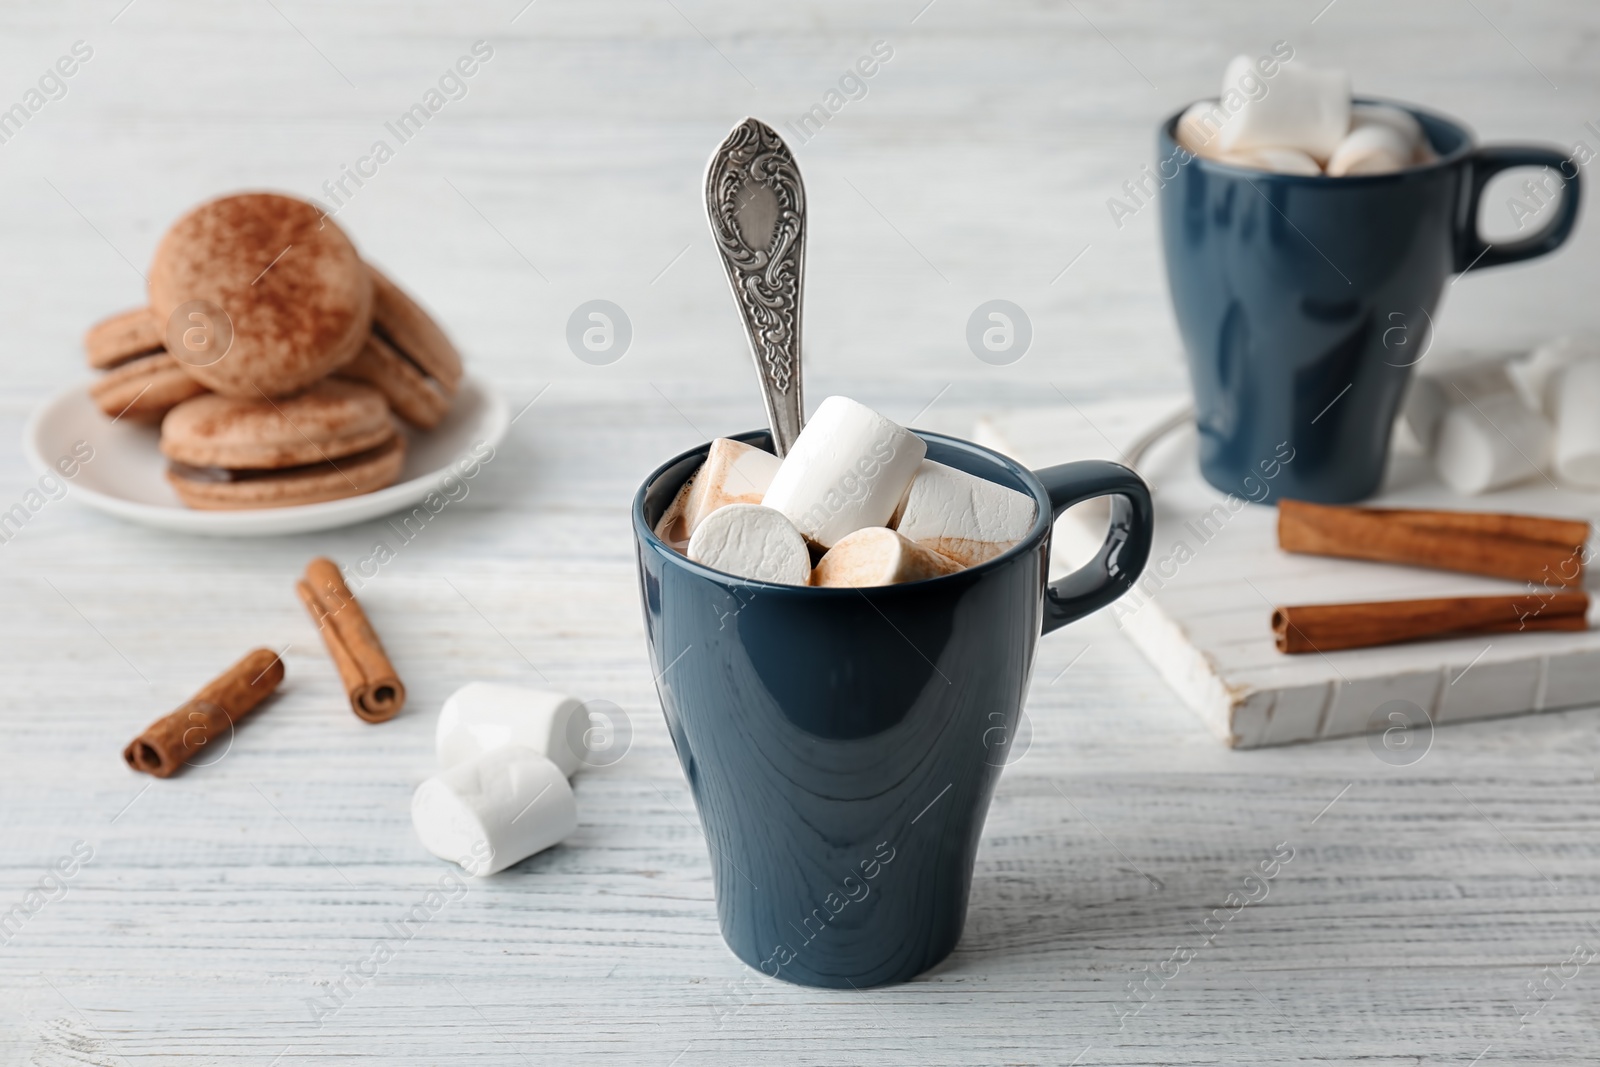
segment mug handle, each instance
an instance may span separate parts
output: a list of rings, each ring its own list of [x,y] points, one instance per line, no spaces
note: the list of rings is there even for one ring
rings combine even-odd
[[[1469,179],[1465,189],[1466,205],[1457,218],[1458,242],[1453,272],[1459,274],[1473,267],[1489,267],[1533,258],[1553,251],[1565,242],[1574,228],[1581,197],[1581,171],[1568,178],[1564,168],[1572,166],[1570,159],[1558,151],[1535,145],[1492,145],[1477,148],[1468,159]],[[1520,240],[1496,244],[1487,243],[1478,232],[1478,217],[1482,193],[1490,180],[1504,170],[1525,166],[1548,167],[1556,170],[1564,180],[1559,213],[1554,220],[1535,234]]]
[[[1049,633],[1118,599],[1135,583],[1147,561],[1153,537],[1153,510],[1149,488],[1135,471],[1113,462],[1092,460],[1066,463],[1035,472],[1050,499],[1053,523],[1068,507],[1097,497],[1111,496],[1111,517],[1106,539],[1094,559],[1069,575],[1045,587],[1042,633]]]

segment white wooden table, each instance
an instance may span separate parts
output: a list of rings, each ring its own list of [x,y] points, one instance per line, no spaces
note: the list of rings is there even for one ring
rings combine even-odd
[[[88,321],[141,299],[140,274],[164,225],[199,198],[249,185],[315,194],[481,38],[495,55],[339,215],[360,245],[437,309],[482,373],[519,405],[550,385],[470,491],[389,563],[361,594],[412,691],[406,713],[378,728],[352,717],[290,584],[311,555],[365,556],[386,526],[269,541],[207,541],[148,532],[54,501],[0,551],[0,719],[8,744],[0,784],[0,915],[23,903],[33,912],[0,948],[0,1064],[381,1063],[863,1064],[1592,1063],[1600,971],[1563,964],[1578,943],[1600,948],[1600,814],[1593,710],[1441,728],[1421,762],[1387,765],[1360,739],[1246,754],[1225,750],[1100,617],[1042,641],[1028,712],[1032,742],[1000,782],[980,851],[966,933],[953,957],[915,983],[863,993],[808,990],[762,979],[728,954],[717,933],[707,856],[646,668],[626,509],[639,479],[666,454],[761,420],[742,341],[701,217],[703,157],[748,112],[782,123],[809,109],[879,39],[894,56],[799,154],[813,204],[806,328],[811,397],[845,390],[895,417],[965,431],[981,407],[1167,389],[1182,381],[1150,210],[1115,229],[1104,205],[1149,157],[1156,120],[1213,88],[1226,57],[1285,38],[1309,59],[1348,64],[1362,90],[1426,101],[1494,137],[1599,142],[1582,124],[1600,115],[1599,14],[1583,4],[1178,3],[799,2],[777,10],[719,0],[314,4],[304,0],[93,0],[0,12],[0,108],[81,39],[94,55],[0,150],[0,506],[20,498],[33,480],[15,443],[34,404],[86,376],[75,344]],[[551,685],[625,708],[634,739],[624,760],[578,777],[579,830],[568,842],[452,900],[319,1027],[310,1007],[434,886],[443,870],[412,839],[409,793],[430,770],[433,713],[449,690],[475,677]],[[1520,344],[1562,328],[1591,327],[1600,232],[1588,226],[1558,258],[1464,278],[1447,296],[1440,343]],[[288,682],[218,762],[157,783],[122,766],[121,745],[249,646],[287,647]],[[980,364],[962,341],[970,310],[994,296],[1017,301],[1034,320],[1034,350],[1008,368]],[[636,335],[620,363],[591,368],[565,349],[567,315],[595,297],[623,305]],[[1209,917],[1280,842],[1293,851],[1264,898],[1220,924]],[[48,901],[27,895],[73,847],[89,857]],[[1512,185],[1489,198],[1501,231]]]

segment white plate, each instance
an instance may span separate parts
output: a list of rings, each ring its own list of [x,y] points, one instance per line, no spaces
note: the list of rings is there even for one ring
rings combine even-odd
[[[158,428],[109,419],[92,403],[85,385],[74,386],[36,409],[24,433],[24,447],[30,461],[40,473],[55,472],[58,458],[72,456],[75,444],[85,441],[94,453],[70,481],[69,495],[95,508],[137,523],[162,529],[214,536],[282,535],[329,529],[365,521],[419,503],[476,446],[499,444],[508,426],[507,403],[484,383],[466,377],[445,419],[433,430],[418,433],[407,429],[407,453],[398,481],[385,489],[341,500],[278,508],[230,511],[194,510],[183,505],[164,477],[166,462],[158,450]]]

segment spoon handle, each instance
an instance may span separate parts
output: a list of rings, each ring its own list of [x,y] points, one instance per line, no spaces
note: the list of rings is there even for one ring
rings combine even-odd
[[[801,358],[801,304],[803,281],[806,209],[803,182],[791,152],[774,130],[752,117],[737,125],[711,157],[706,176],[706,206],[710,227],[723,261],[761,382],[776,455],[785,456],[803,425]]]

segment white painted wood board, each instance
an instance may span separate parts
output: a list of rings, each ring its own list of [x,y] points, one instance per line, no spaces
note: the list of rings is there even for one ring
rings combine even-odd
[[[1437,725],[1584,705],[1600,700],[1600,632],[1498,634],[1292,656],[1277,652],[1269,625],[1272,606],[1528,592],[1523,583],[1417,568],[1285,553],[1277,548],[1275,508],[1250,503],[1246,486],[1230,497],[1199,476],[1191,425],[1161,440],[1138,465],[1156,495],[1156,529],[1150,562],[1134,590],[1108,610],[1182,700],[1228,745],[1244,748],[1317,740],[1389,728],[1392,721],[1378,710],[1390,701],[1411,701]],[[1145,430],[1188,402],[1181,395],[1034,408],[982,417],[974,436],[1036,468],[1077,458],[1124,459],[1124,452]],[[1559,486],[1543,476],[1481,497],[1461,498],[1437,480],[1426,457],[1397,445],[1375,506],[1465,508],[1596,520],[1600,496]],[[1092,555],[1104,533],[1104,510],[1089,503],[1069,511],[1057,529],[1055,562],[1061,570]]]

